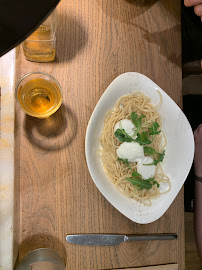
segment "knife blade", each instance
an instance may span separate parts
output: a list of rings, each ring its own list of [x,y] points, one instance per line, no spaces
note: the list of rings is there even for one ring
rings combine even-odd
[[[66,241],[71,243],[74,244],[82,245],[101,246],[115,246],[121,244],[122,242],[135,241],[144,241],[165,240],[173,240],[177,239],[177,235],[175,234],[166,234],[136,235],[128,235],[108,234],[78,234],[74,235],[67,235],[66,237]]]

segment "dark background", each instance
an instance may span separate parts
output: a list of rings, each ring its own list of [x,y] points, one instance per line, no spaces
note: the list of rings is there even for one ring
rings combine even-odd
[[[201,18],[197,16],[194,12],[194,8],[188,8],[184,6],[184,1],[182,0],[182,63],[192,62],[198,60],[202,60],[202,25]],[[202,84],[201,86],[201,95],[187,95],[183,96],[183,110],[189,121],[194,132],[198,125],[202,123]],[[185,212],[192,212],[194,208],[194,166],[192,165],[190,172],[185,182],[185,187],[184,191],[185,197]]]

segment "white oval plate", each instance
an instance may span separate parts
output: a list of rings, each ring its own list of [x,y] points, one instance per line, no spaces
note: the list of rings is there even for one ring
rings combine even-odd
[[[147,77],[139,73],[133,72],[128,72],[120,75],[109,85],[97,104],[92,114],[87,127],[85,142],[85,150],[87,163],[89,171],[94,182],[97,187],[103,195],[115,208],[132,221],[142,224],[150,223],[160,218],[167,210],[179,192],[189,172],[193,161],[194,151],[194,142],[192,129],[186,117],[182,111],[174,101],[157,85]],[[99,140],[104,124],[104,119],[106,112],[113,108],[119,97],[138,91],[143,93],[151,98],[151,103],[155,105],[159,103],[159,95],[157,91],[158,89],[162,96],[162,104],[159,110],[162,120],[162,128],[167,138],[168,142],[166,148],[166,154],[162,166],[165,173],[170,179],[172,187],[168,193],[152,200],[152,205],[148,207],[139,202],[124,196],[111,182],[107,177],[103,169],[101,161],[97,153],[99,145]]]

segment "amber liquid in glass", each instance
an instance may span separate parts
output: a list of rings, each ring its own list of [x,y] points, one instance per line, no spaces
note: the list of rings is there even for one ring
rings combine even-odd
[[[31,34],[23,43],[23,48],[24,54],[27,60],[33,61],[36,62],[49,62],[54,60],[55,56],[55,45],[56,41],[51,28],[50,27],[45,25],[41,25],[38,29]]]
[[[45,79],[35,78],[37,79],[33,79],[26,83],[18,89],[17,97],[20,104],[24,111],[30,115],[35,116],[33,117],[45,118],[51,115],[58,110],[62,102],[62,97],[61,92],[59,88],[56,84]]]

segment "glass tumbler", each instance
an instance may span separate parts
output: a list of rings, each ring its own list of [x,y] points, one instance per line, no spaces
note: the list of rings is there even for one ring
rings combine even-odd
[[[44,248],[41,248],[34,250],[27,254],[20,262],[16,269],[17,270],[65,270],[65,265],[61,257],[54,251],[50,249]]]
[[[58,110],[61,105],[62,101],[62,93],[61,86],[55,78],[49,74],[42,72],[34,72],[24,75],[17,84],[15,91],[15,95],[17,103],[22,109],[25,113],[31,116],[39,118],[47,118]]]
[[[56,37],[57,19],[57,15],[56,8],[43,23],[22,43],[23,51],[26,59],[30,61],[39,62],[50,62],[54,60],[55,59],[56,43]]]

